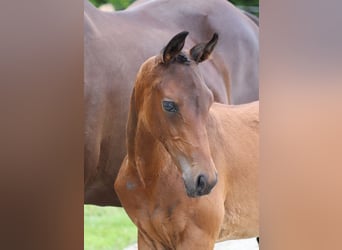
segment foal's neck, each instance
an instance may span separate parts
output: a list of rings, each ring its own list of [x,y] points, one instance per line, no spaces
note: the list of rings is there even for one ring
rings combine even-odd
[[[155,139],[145,126],[143,124],[139,124],[136,134],[135,139],[135,164],[141,180],[144,185],[150,185],[154,183],[157,179],[163,169],[171,164],[171,158],[169,154],[159,140]]]

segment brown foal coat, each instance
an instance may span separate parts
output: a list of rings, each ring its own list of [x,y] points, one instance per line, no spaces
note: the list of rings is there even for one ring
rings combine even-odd
[[[179,51],[174,55],[168,55],[183,46],[179,40],[169,52],[165,47],[163,54],[149,59],[142,65],[138,74],[131,99],[129,117],[127,125],[127,138],[128,154],[124,160],[115,183],[115,189],[127,213],[138,228],[138,249],[175,249],[179,250],[200,249],[213,249],[215,241],[230,239],[238,239],[258,236],[258,191],[257,186],[259,123],[259,102],[235,106],[213,103],[213,98],[200,73],[197,64],[208,57],[216,43],[215,36],[208,44],[198,46],[190,51],[190,56]],[[178,104],[172,112],[166,112],[160,104],[165,102],[169,107],[171,101]],[[205,176],[206,193],[202,191],[198,176]]]
[[[121,163],[126,153],[125,142],[125,126],[128,114],[130,96],[139,67],[146,59],[160,52],[160,48],[175,34],[182,30],[192,30],[184,48],[190,48],[195,44],[203,41],[207,41],[214,32],[220,33],[220,42],[210,59],[199,66],[201,72],[209,89],[213,92],[214,100],[221,103],[231,103],[235,104],[258,100],[258,27],[248,18],[226,0],[174,0],[170,1],[160,0],[154,0],[123,11],[108,13],[97,10],[86,0],[84,4],[84,62],[85,130],[85,142],[84,147],[85,157],[84,162],[85,204],[120,206],[120,202],[113,188],[113,183],[117,175]]]

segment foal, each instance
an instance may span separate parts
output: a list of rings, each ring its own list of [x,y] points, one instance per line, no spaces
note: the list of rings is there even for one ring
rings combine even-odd
[[[218,40],[217,34],[207,43],[201,43],[192,48],[188,54],[181,52],[188,32],[182,32],[172,38],[160,55],[148,59],[141,67],[138,73],[131,99],[127,130],[127,140],[128,154],[124,160],[115,183],[115,189],[127,213],[138,228],[138,249],[213,249],[215,241],[246,238],[258,236],[258,201],[257,178],[258,156],[258,102],[239,106],[231,106],[214,103],[212,94],[205,84],[199,72],[197,64],[207,59],[213,50]]]

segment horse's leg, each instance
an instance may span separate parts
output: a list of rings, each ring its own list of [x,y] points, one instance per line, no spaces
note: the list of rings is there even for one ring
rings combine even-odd
[[[189,239],[185,242],[183,242],[175,248],[178,250],[210,250],[214,249],[215,244],[215,240],[214,239],[206,238],[203,238],[199,239]]]
[[[138,231],[138,250],[164,250],[164,247],[159,244],[158,242],[154,241],[153,240],[153,239],[149,237],[146,233],[142,233],[141,231]]]
[[[138,233],[138,250],[149,250],[154,249],[150,247],[150,246],[143,235],[139,230]]]

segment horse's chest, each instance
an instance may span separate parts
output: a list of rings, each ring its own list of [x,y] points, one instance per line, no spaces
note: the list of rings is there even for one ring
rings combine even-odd
[[[170,190],[164,186],[164,190],[167,194],[161,196],[156,192],[147,191],[145,188],[139,187],[128,195],[130,202],[134,203],[134,206],[129,206],[129,210],[126,209],[137,226],[140,233],[144,234],[147,239],[158,242],[163,245],[165,249],[174,248],[175,244],[182,238],[182,233],[185,231],[186,223],[188,223],[190,217],[186,208],[185,202],[179,192],[175,192],[175,190]]]
[[[182,237],[182,232],[184,232],[186,225],[187,218],[187,214],[183,212],[178,208],[176,203],[163,206],[157,203],[148,206],[142,207],[138,213],[137,224],[140,232],[142,232],[148,235],[148,237],[161,243],[165,246],[172,248]]]
[[[161,177],[161,180],[153,185],[149,183],[142,185],[136,176],[130,176],[132,177],[127,177],[118,190],[124,190],[121,200],[127,212],[138,228],[140,234],[143,234],[146,241],[154,242],[153,245],[158,244],[163,246],[161,249],[174,249],[178,242],[181,241],[187,224],[191,219],[191,209],[188,209],[187,202],[190,199],[186,197],[183,184],[181,179],[175,182],[173,182],[171,186],[167,178]],[[151,249],[159,249],[155,247],[151,247]]]

